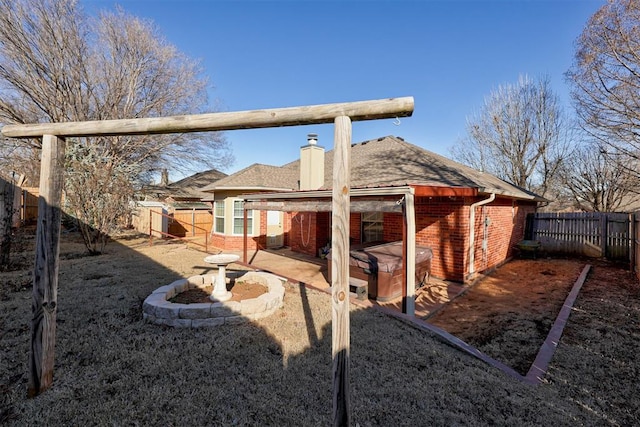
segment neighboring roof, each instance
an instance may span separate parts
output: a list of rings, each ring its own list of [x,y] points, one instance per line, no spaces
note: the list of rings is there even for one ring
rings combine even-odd
[[[351,148],[351,188],[381,188],[411,186],[470,188],[477,189],[480,194],[494,193],[513,198],[538,201],[547,201],[542,197],[504,181],[490,174],[481,172],[407,142],[400,137],[386,136],[380,138],[353,144]],[[255,164],[202,189],[210,191],[225,189],[242,189],[280,191],[298,191],[300,159],[279,167]],[[319,190],[331,190],[333,172],[333,149],[325,153],[325,183]]]
[[[211,170],[200,172],[164,186],[160,185],[154,185],[148,186],[143,189],[145,193],[154,193],[157,197],[162,198],[171,197],[175,199],[194,199],[198,200],[208,195],[201,191],[201,187],[209,184],[213,181],[217,181],[227,176],[227,174],[212,168]]]
[[[210,205],[206,203],[193,201],[191,202],[174,202],[170,204],[173,209],[178,210],[184,210],[188,209],[189,210],[193,209],[200,210],[207,210],[212,209]]]
[[[294,168],[285,165],[281,167],[261,164],[253,164],[235,173],[199,189],[204,192],[220,191],[225,190],[256,190],[279,191],[290,191],[298,189],[299,168]]]
[[[162,202],[156,201],[136,201],[135,203],[140,206],[145,207],[164,207],[164,205]]]

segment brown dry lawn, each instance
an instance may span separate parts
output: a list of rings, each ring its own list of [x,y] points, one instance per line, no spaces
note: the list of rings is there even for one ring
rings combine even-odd
[[[31,299],[31,275],[34,240],[30,234],[19,236],[10,271],[0,273],[0,424],[15,425],[330,425],[332,412],[331,311],[330,295],[290,284],[286,286],[285,307],[274,316],[246,324],[195,330],[176,329],[147,324],[142,320],[141,303],[155,288],[183,277],[211,272],[211,266],[203,262],[203,254],[179,244],[148,245],[148,240],[126,235],[107,245],[107,254],[89,258],[75,233],[62,234],[54,387],[34,399],[26,399]],[[525,385],[431,335],[370,308],[351,307],[351,395],[352,423],[361,425],[636,425],[640,423],[640,402],[637,385],[640,368],[640,286],[632,273],[610,263],[590,261],[594,266],[578,298],[543,385]],[[530,272],[529,283],[541,276],[544,280],[536,295],[551,301],[554,290],[572,286],[577,274],[567,284],[558,282],[561,269],[584,266],[584,261],[541,260],[510,262],[493,274],[431,319],[434,323],[445,319],[460,304],[455,319],[441,325],[460,325],[455,333],[486,353],[524,371],[528,358],[514,350],[539,336],[523,337],[515,333],[519,321],[544,331],[555,315],[517,317],[536,304],[514,305],[518,299],[507,283],[522,283],[522,271]],[[495,307],[514,302],[511,321],[489,313],[491,293],[505,296],[501,301],[493,300]],[[485,298],[484,307],[473,301],[474,295]],[[512,277],[499,281],[500,275],[510,271]],[[476,308],[464,313],[461,308],[475,304]]]

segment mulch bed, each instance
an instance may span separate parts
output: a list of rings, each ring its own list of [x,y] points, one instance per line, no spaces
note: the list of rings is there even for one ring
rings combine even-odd
[[[247,282],[232,282],[232,284],[226,288],[233,293],[230,301],[239,301],[256,298],[263,294],[267,293],[269,289],[259,282],[245,281]],[[169,300],[170,302],[183,304],[204,303],[208,303],[212,302],[209,298],[213,290],[213,286],[209,286],[203,289],[195,288],[178,294]]]

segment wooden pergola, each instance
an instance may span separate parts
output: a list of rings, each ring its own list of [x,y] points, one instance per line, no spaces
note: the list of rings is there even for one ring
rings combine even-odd
[[[360,188],[350,189],[350,212],[354,213],[375,212],[401,213],[403,217],[402,242],[402,312],[412,317],[415,313],[415,263],[408,260],[415,260],[416,252],[415,197],[474,197],[478,195],[477,189],[468,187],[447,187],[418,185],[413,184],[400,186]],[[332,212],[332,190],[314,190],[309,191],[269,193],[257,193],[240,196],[244,201],[243,261],[246,264],[248,259],[247,210],[259,210],[293,212]]]
[[[66,138],[181,133],[261,128],[334,123],[334,155],[331,205],[332,217],[332,346],[333,368],[333,425],[349,425],[350,417],[349,363],[350,353],[349,280],[350,153],[352,134],[352,122],[412,116],[415,101],[410,97],[376,100],[223,113],[147,118],[56,123],[20,124],[3,126],[2,133],[7,138],[42,138],[41,173],[40,177],[35,261],[33,281],[30,358],[28,380],[28,395],[35,396],[49,388],[53,381],[57,302],[61,206]],[[414,259],[415,243],[407,245],[407,259]],[[409,238],[415,239],[415,222],[412,230],[410,224],[406,231]],[[414,263],[406,263],[408,276],[413,278]],[[413,198],[406,200],[406,210],[413,209]]]

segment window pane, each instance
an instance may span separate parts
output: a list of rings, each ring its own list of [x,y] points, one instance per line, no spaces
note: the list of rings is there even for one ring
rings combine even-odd
[[[243,226],[244,218],[244,201],[240,200],[234,201],[233,226],[233,234],[243,234],[244,232]],[[251,210],[247,210],[247,219],[248,235],[252,235],[253,225],[252,227],[253,211]]]
[[[224,217],[225,204],[224,201],[216,201],[215,204],[215,216]]]
[[[224,233],[224,218],[217,218],[216,216],[215,221],[215,232],[220,233]]]
[[[219,233],[224,233],[224,223],[225,205],[224,201],[214,201],[214,232]]]
[[[234,217],[243,217],[243,201],[234,201]]]
[[[366,212],[362,214],[362,241],[366,242],[383,241],[383,212]]]

